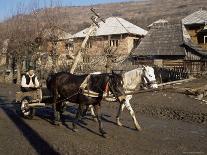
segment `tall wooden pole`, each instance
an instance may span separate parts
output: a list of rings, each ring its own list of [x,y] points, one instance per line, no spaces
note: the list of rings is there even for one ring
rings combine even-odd
[[[91,11],[96,15],[93,17],[92,16],[92,20],[93,22],[89,29],[83,42],[81,46],[81,49],[78,51],[77,56],[76,56],[70,71],[71,74],[73,74],[78,64],[78,62],[80,62],[81,57],[83,49],[85,49],[87,42],[88,41],[91,34],[95,31],[98,26],[99,28],[98,22],[97,24],[97,19],[99,19],[103,21],[104,22],[105,22],[95,11],[92,7]]]
[[[90,35],[91,35],[94,30],[95,32],[96,27],[95,23],[94,25],[93,23],[89,29],[89,31],[88,31],[84,40],[81,46],[81,49],[78,51],[77,56],[76,56],[70,71],[71,74],[73,74],[77,66],[79,61],[80,61],[82,53],[82,50],[85,49],[86,45]]]

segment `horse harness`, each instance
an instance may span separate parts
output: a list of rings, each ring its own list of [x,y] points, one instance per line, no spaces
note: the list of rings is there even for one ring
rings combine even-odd
[[[89,74],[80,86],[79,90],[75,93],[64,99],[56,102],[54,103],[58,103],[63,102],[68,100],[76,95],[81,94],[88,97],[92,97],[96,98],[99,97],[100,94],[96,92],[89,90],[88,83],[89,85],[90,75],[91,74]],[[105,88],[104,92],[108,94],[109,96],[109,81],[108,81]]]
[[[151,81],[146,77],[148,76],[142,75],[141,78],[142,79],[141,86],[144,87],[148,87],[146,88],[150,87],[151,84],[156,84],[156,79],[155,81]]]
[[[89,74],[83,82],[80,87],[81,91],[82,89],[82,94],[88,97],[94,97],[95,98],[100,96],[100,93],[94,92],[96,91],[91,91],[89,88],[89,81],[91,77],[91,74]],[[109,81],[108,81],[105,87],[104,93],[105,92],[109,92]]]

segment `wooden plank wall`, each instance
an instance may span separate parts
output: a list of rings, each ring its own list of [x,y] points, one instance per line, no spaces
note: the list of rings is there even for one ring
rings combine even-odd
[[[181,70],[187,71],[189,74],[193,75],[197,75],[202,74],[202,73],[207,71],[207,61],[195,60],[163,60],[163,64],[162,67],[164,68],[178,70],[178,71]],[[145,65],[154,66],[154,61],[152,60],[140,60],[136,62],[133,64],[140,65]]]
[[[163,60],[163,65],[159,67],[171,70],[174,72],[183,73],[187,73],[191,75],[199,75],[207,71],[207,61],[193,60],[177,60]],[[136,68],[143,65],[154,66],[154,61],[152,60],[140,60],[132,63],[128,63],[120,64],[117,66],[115,67],[114,65],[114,70],[119,70],[128,71]],[[82,65],[82,67],[78,68],[78,72],[87,73],[98,71],[105,72],[105,70],[104,66],[98,66],[95,68],[91,69],[91,67],[92,66],[84,64],[86,65]]]

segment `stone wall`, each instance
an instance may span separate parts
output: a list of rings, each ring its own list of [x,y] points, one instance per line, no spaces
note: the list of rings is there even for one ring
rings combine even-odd
[[[134,39],[139,39],[138,37],[127,35],[119,35],[113,36],[114,35],[110,36],[106,36],[98,37],[94,38],[94,37],[89,39],[88,42],[87,47],[86,45],[87,50],[87,54],[92,56],[95,55],[104,55],[104,49],[110,46],[110,40],[118,40],[118,46],[113,46],[114,50],[116,49],[116,53],[114,54],[121,55],[125,55],[130,53],[134,46]],[[78,38],[80,39],[74,39],[74,53],[76,53],[80,50],[82,42],[83,42],[83,38]]]

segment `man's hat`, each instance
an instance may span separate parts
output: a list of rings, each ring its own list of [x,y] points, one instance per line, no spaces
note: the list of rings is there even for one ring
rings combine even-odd
[[[34,70],[34,67],[33,66],[29,66],[28,69],[29,70]]]

